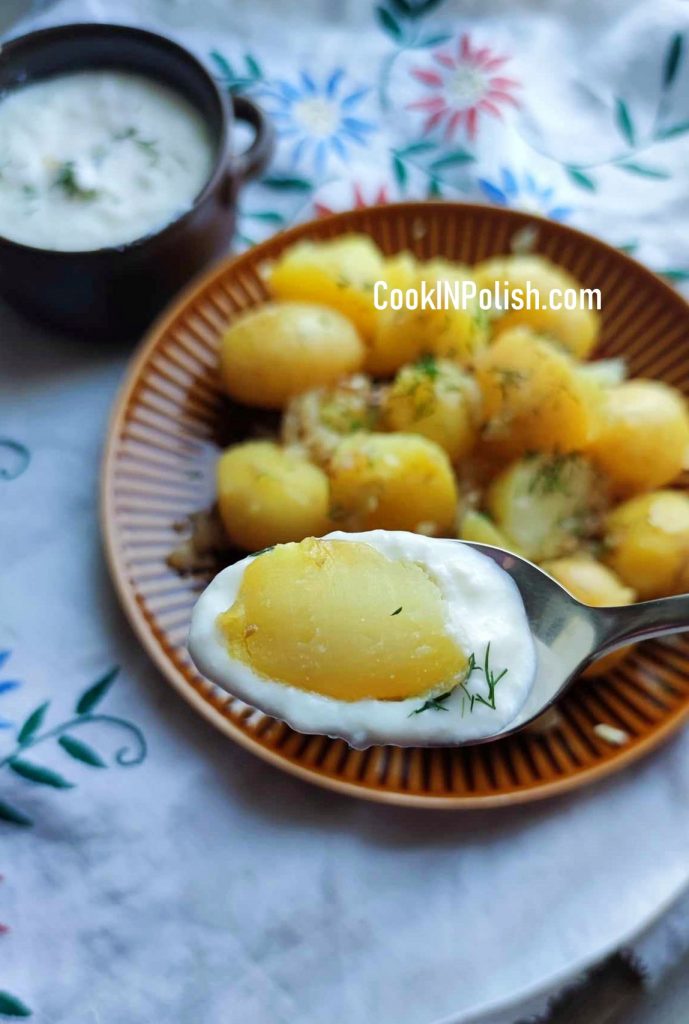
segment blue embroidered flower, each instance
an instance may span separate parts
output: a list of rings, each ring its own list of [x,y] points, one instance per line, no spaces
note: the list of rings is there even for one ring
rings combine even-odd
[[[303,70],[296,85],[281,79],[273,83],[268,89],[268,101],[265,105],[275,122],[279,138],[291,145],[290,159],[293,167],[303,160],[310,161],[318,174],[322,174],[332,156],[346,162],[352,145],[365,146],[370,133],[376,129],[374,124],[357,116],[357,109],[370,89],[348,86],[344,70],[338,67],[324,81],[319,82]]]
[[[570,207],[556,205],[553,201],[554,188],[540,186],[528,171],[518,178],[507,168],[503,167],[500,173],[500,185],[485,179],[478,179],[479,186],[490,201],[497,204],[516,208],[548,217],[554,220],[566,220],[573,212]]]
[[[17,681],[0,677],[0,696],[17,688],[21,684]],[[10,656],[11,652],[7,650],[0,650],[0,672]],[[0,729],[10,728],[13,723],[0,717]]]

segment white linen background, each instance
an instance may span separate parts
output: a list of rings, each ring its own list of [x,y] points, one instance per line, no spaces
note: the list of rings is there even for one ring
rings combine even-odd
[[[2,712],[17,721],[44,698],[67,716],[79,692],[113,661],[123,668],[108,697],[108,710],[133,720],[146,734],[150,754],[140,767],[99,772],[73,764],[66,766],[79,788],[61,792],[3,775],[2,796],[28,809],[37,822],[32,830],[2,827],[0,917],[11,929],[1,942],[1,986],[22,998],[39,1024],[146,1024],[163,1019],[179,1024],[267,1023],[318,1024],[328,1018],[408,1024],[468,1020],[480,1005],[511,1002],[520,994],[550,986],[628,940],[672,900],[689,879],[689,736],[681,734],[658,753],[603,785],[543,804],[473,814],[427,813],[369,805],[321,791],[275,771],[211,730],[162,680],[140,650],[119,611],[103,566],[96,518],[99,459],[108,411],[126,362],[125,351],[52,337],[3,307],[0,311],[0,433],[31,448],[32,462],[20,479],[0,483],[0,648],[12,648],[11,675],[24,684],[2,701]],[[176,34],[203,55],[213,46],[239,53],[249,43],[287,68],[294,59],[317,51],[327,15],[339,22],[331,51],[342,47],[363,9],[359,4],[143,0],[65,0],[38,16],[38,24],[92,18],[140,23]],[[616,75],[633,43],[687,24],[687,10],[679,3],[636,3],[524,5],[446,3],[439,19],[489,21],[496,35],[530,50],[529,74],[543,82],[543,117],[547,119],[554,64],[593,60],[597,75]],[[635,233],[642,256],[655,266],[689,266],[686,149],[673,157],[681,171],[659,210],[640,181],[627,180],[617,208],[590,209],[589,226],[619,244]],[[374,59],[386,41],[372,32],[355,40],[360,62]],[[44,763],[66,771],[64,753],[49,751]],[[609,27],[607,45],[593,45],[601,20]],[[551,116],[550,131],[576,133],[576,125],[558,127]],[[637,189],[641,212],[628,216]],[[516,1009],[489,1019],[513,1021]],[[100,748],[116,742],[104,731]],[[279,30],[269,15],[280,8]]]

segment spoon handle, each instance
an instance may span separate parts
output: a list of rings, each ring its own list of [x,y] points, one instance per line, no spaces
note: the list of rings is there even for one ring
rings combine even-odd
[[[604,653],[627,643],[634,642],[689,630],[689,593],[625,606],[599,609],[600,632],[598,639],[600,653]]]

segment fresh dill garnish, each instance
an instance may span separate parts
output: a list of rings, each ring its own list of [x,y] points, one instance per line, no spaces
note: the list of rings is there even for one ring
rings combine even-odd
[[[493,371],[498,380],[498,385],[502,395],[503,400],[505,400],[511,388],[519,387],[528,380],[529,375],[519,370],[511,368],[498,368]]]
[[[453,691],[449,691],[436,697],[428,699],[424,704],[410,713],[408,717],[411,717],[427,710],[448,711],[443,702],[447,701]]]
[[[572,460],[577,458],[576,454],[569,453],[565,454],[557,454],[543,462],[530,481],[527,492],[531,494],[538,492],[545,494],[561,493],[568,494],[568,483],[566,469],[572,464]]]
[[[113,141],[120,141],[131,140],[135,145],[149,156],[151,163],[156,163],[159,159],[158,145],[156,141],[151,139],[147,139],[141,136],[137,128],[133,126],[128,127],[112,135]]]
[[[93,200],[98,194],[98,190],[91,188],[86,188],[79,183],[76,172],[76,166],[74,161],[66,161],[58,167],[53,183],[55,187],[61,188],[68,197],[83,200]]]
[[[432,380],[435,380],[438,376],[440,372],[435,355],[431,353],[426,353],[419,358],[415,365],[419,370]]]
[[[272,545],[267,547],[266,547],[255,552],[253,552],[251,557],[257,557],[261,555],[269,552],[273,550],[277,545]]]
[[[462,693],[461,717],[464,717],[467,705],[471,714],[477,703],[496,711],[495,690],[508,671],[507,667],[497,673],[490,667],[490,641],[486,648],[483,667],[479,665],[473,652],[469,655],[463,678],[453,689],[437,697],[428,699],[424,704],[410,713],[409,717],[430,709],[435,710],[449,710],[442,705],[451,695],[455,689],[460,689]],[[474,672],[483,672],[488,690],[487,696],[472,692],[467,687],[468,680]]]
[[[403,610],[403,606],[399,606],[392,614],[391,612],[391,617],[399,615],[402,611]]]

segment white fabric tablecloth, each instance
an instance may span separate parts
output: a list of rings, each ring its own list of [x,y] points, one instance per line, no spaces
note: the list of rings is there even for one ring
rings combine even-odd
[[[0,764],[0,815],[31,818],[33,825],[2,822],[0,919],[10,930],[0,937],[0,1007],[20,1012],[20,1001],[41,1024],[199,1024],[320,1024],[330,1016],[353,1024],[463,1022],[481,1005],[512,1005],[520,994],[546,990],[628,940],[669,904],[689,880],[689,736],[682,734],[655,755],[604,785],[540,805],[472,814],[426,813],[369,805],[318,790],[271,769],[217,734],[182,702],[150,666],[119,611],[102,560],[97,522],[99,458],[109,407],[126,365],[126,351],[51,336],[2,306],[0,313],[0,652],[0,759],[10,752],[30,711],[51,701],[32,738],[54,733],[26,752],[23,776]],[[537,208],[633,249],[647,263],[681,281],[689,267],[689,213],[686,179],[689,59],[674,40],[689,18],[685,3],[644,1],[523,4],[440,4],[415,20],[404,16],[405,4],[386,1],[376,20],[368,4],[138,0],[66,0],[36,14],[39,23],[89,17],[142,23],[176,34],[205,57],[214,49],[231,65],[223,71],[264,101],[282,132],[273,181],[246,191],[240,228],[243,239],[256,240],[286,221],[363,199],[435,192]],[[491,103],[444,138],[452,106],[478,87],[471,73],[437,85],[433,50],[447,45],[468,64],[494,61]],[[429,136],[422,129],[430,109],[407,107],[438,93],[446,107]],[[115,664],[121,667],[115,680],[79,698]],[[105,717],[60,731],[76,713]],[[513,1008],[489,1019],[514,1020]]]

